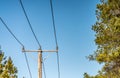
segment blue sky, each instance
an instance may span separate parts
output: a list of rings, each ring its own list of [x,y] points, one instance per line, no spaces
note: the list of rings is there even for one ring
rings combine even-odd
[[[92,25],[95,23],[96,19],[95,12],[96,8],[96,4],[99,3],[99,0],[53,0],[53,4],[55,19],[56,28],[58,41],[59,49],[60,60],[60,64],[61,78],[83,78],[83,74],[86,72],[90,74],[90,75],[94,75],[98,73],[96,72],[102,67],[98,63],[93,61],[89,61],[89,60],[85,58],[90,54],[94,53],[95,49],[96,51],[96,46],[94,42],[95,36],[93,35],[95,35],[94,31],[91,30]],[[47,49],[47,50],[51,49],[55,49],[55,41],[53,31],[51,13],[49,0],[22,0],[23,4],[25,8],[31,23],[39,41],[42,46],[42,49]],[[36,50],[39,48],[29,27],[21,7],[20,8],[19,0],[0,0],[0,16],[6,23],[12,31],[24,45],[26,49]],[[23,53],[21,52],[21,48],[22,48],[18,43],[11,35],[0,21],[0,45],[2,46],[2,50],[4,51],[6,56],[11,56],[15,65],[18,69],[18,77],[21,78],[24,76],[26,78],[30,78],[29,75]],[[47,78],[57,78],[57,66],[56,53],[43,53],[43,57],[49,57],[44,61],[45,63],[46,74]],[[35,52],[33,53],[27,53],[30,65],[30,68],[32,72],[33,78],[37,78],[37,53]]]

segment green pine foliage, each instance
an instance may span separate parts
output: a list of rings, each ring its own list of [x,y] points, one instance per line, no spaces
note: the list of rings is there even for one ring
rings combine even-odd
[[[8,60],[5,56],[4,58],[4,53],[0,54],[0,78],[17,78],[17,69],[14,65],[11,58],[9,56]]]
[[[84,74],[84,78],[120,78],[120,0],[101,0],[101,3],[97,5],[96,15],[97,19],[96,23],[92,26],[92,30],[96,32],[95,37],[96,37],[95,42],[98,47],[97,48],[97,49],[94,54],[93,54],[88,57],[90,60],[94,60],[98,62],[99,63],[103,63],[104,65],[102,69],[100,70],[96,76],[89,76],[88,74]]]

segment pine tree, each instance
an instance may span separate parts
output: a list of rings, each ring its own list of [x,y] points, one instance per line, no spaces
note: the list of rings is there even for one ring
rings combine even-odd
[[[0,54],[0,78],[17,78],[17,69],[14,65],[11,58],[9,56],[8,60],[7,57],[4,56],[4,53]]]
[[[95,60],[99,63],[103,63],[104,65],[103,67],[96,76],[90,77],[89,78],[119,78],[120,76],[120,0],[101,0],[101,3],[99,4],[97,4],[97,8],[96,13],[97,20],[95,24],[93,25],[92,30],[93,30],[97,33],[95,35],[96,37],[95,42],[98,47],[97,48],[97,49],[94,54],[90,55],[89,58],[91,60]],[[85,77],[83,78],[87,78],[88,77]]]

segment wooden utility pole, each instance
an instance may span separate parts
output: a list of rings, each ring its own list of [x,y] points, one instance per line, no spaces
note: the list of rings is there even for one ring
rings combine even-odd
[[[25,50],[23,47],[22,52],[38,52],[38,78],[42,78],[42,60],[43,62],[42,57],[42,52],[58,52],[58,49],[54,50],[40,50],[42,49],[36,50]]]
[[[38,52],[38,78],[42,78],[42,52]]]

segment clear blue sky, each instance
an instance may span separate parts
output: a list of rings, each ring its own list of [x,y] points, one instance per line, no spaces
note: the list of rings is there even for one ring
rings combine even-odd
[[[96,62],[89,62],[89,60],[85,58],[90,54],[94,53],[95,49],[96,51],[96,46],[94,42],[95,37],[94,34],[95,34],[91,29],[92,25],[95,23],[96,19],[95,12],[96,8],[96,4],[99,3],[99,0],[53,0],[53,4],[55,19],[57,35],[59,48],[60,62],[60,64],[61,78],[83,78],[83,74],[87,71],[90,75],[94,75],[98,73],[96,72],[102,67]],[[50,9],[50,5],[49,0],[23,0],[23,4],[25,8],[31,23],[39,41],[42,46],[42,49],[55,49],[55,42],[53,32],[52,22]],[[32,32],[31,32],[25,17],[19,3],[19,0],[0,0],[0,15],[12,31],[25,46],[26,50],[27,49],[35,50],[39,48],[33,36]],[[18,77],[21,78],[24,76],[26,78],[30,78],[23,53],[21,52],[21,48],[22,48],[9,32],[7,30],[1,22],[0,23],[0,45],[2,46],[2,50],[4,51],[6,56],[11,56],[15,65],[18,69]],[[45,61],[44,60],[45,64],[47,78],[57,78],[57,68],[56,57],[56,53],[43,53],[43,57],[48,57]],[[33,78],[37,78],[37,53],[27,53],[30,65],[30,68],[32,72]]]

